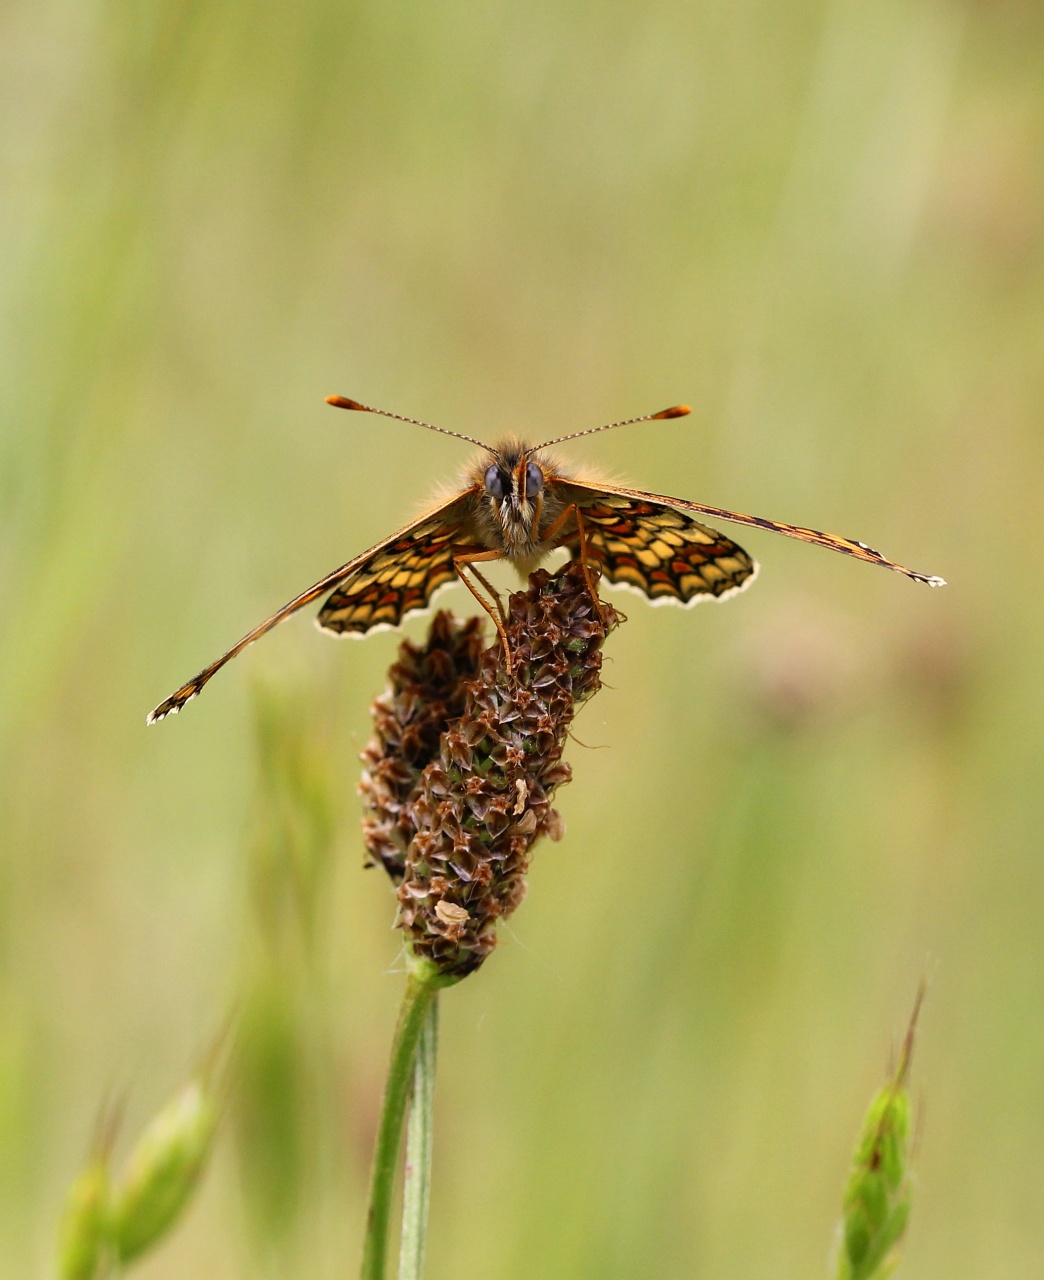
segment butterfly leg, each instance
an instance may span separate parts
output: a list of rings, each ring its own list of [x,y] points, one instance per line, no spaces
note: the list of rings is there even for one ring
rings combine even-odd
[[[601,615],[602,609],[602,604],[590,572],[587,534],[580,508],[574,504],[574,508],[576,519],[581,567],[583,572],[588,589],[596,608]]]
[[[468,552],[456,554],[452,557],[452,562],[457,575],[493,621],[503,646],[507,672],[511,674],[512,666],[511,653],[506,633],[503,609],[499,596],[475,566],[476,562],[489,562],[504,558],[501,552],[488,550],[480,552]],[[496,604],[495,610],[489,602],[475,587],[464,569],[469,569],[489,591]]]
[[[500,595],[483,574],[476,567],[472,561],[468,567],[473,575],[486,590],[495,604],[501,622],[506,626],[507,620],[507,615]]]
[[[603,607],[590,572],[590,559],[588,551],[588,540],[581,510],[577,504],[573,503],[567,507],[542,536],[543,541],[554,542],[571,519],[575,520],[576,529],[575,534],[567,534],[557,545],[564,545],[577,537],[579,557],[586,584],[596,608],[601,614]]]

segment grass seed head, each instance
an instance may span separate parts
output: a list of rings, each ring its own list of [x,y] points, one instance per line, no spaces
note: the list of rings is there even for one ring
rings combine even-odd
[[[57,1274],[61,1280],[96,1280],[105,1273],[110,1257],[110,1189],[107,1153],[93,1157],[74,1182],[68,1194],[59,1232]]]
[[[885,1280],[898,1263],[899,1252],[910,1214],[912,1191],[909,1169],[910,1103],[907,1085],[917,1018],[924,992],[921,987],[893,1078],[875,1095],[869,1107],[855,1151],[844,1198],[837,1271],[838,1280]]]
[[[207,1083],[199,1077],[185,1086],[150,1122],[132,1152],[112,1195],[112,1230],[118,1259],[125,1265],[158,1242],[175,1224],[197,1186],[213,1144],[218,1116],[217,1103]]]
[[[122,1118],[122,1103],[111,1099],[100,1108],[87,1162],[69,1189],[59,1227],[56,1272],[59,1280],[103,1280],[110,1272],[115,1259],[112,1244],[112,1192],[110,1171],[112,1152]]]

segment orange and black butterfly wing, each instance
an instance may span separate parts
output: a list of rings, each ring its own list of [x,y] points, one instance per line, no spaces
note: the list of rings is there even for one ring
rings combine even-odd
[[[374,580],[371,567],[380,562],[386,594],[371,607],[368,622],[359,614],[350,629],[364,633],[394,615],[396,622],[415,608],[423,608],[433,591],[449,578],[444,566],[450,549],[468,527],[473,491],[469,489],[408,525],[319,580],[245,635],[237,644],[156,707],[147,718],[149,725],[177,712],[200,691],[221,668],[244,649],[300,609],[334,588],[334,594],[321,613],[320,623],[332,630],[349,630],[323,620],[332,602],[346,594],[340,589],[361,575],[368,584]],[[394,589],[398,605],[393,608],[386,597]],[[448,570],[452,573],[451,555]]]
[[[616,486],[595,484],[570,480],[566,483],[569,488],[591,496],[587,499],[596,498],[621,497],[653,504],[661,504],[684,513],[691,512],[774,532],[848,555],[861,561],[890,569],[932,587],[945,585],[945,579],[915,571],[889,559],[881,553],[863,542],[816,530],[664,495],[649,493]],[[576,501],[587,516],[584,500],[577,496]]]
[[[360,637],[374,630],[394,628],[409,614],[426,608],[434,592],[457,576],[452,558],[462,545],[462,522],[440,511],[419,524],[411,527],[378,549],[331,593],[317,617],[319,628],[339,634]]]
[[[708,599],[723,599],[747,587],[756,575],[758,567],[746,551],[719,532],[647,495],[570,484],[564,486],[581,514],[589,553],[601,564],[605,577],[611,582],[637,590],[655,604],[668,603],[687,607]]]

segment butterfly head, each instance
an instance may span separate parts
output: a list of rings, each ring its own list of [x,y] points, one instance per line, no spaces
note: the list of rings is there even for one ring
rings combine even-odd
[[[507,549],[526,550],[538,541],[548,500],[547,489],[553,470],[548,459],[520,441],[510,440],[490,449],[476,464],[474,477],[480,487],[480,500],[487,527],[498,532]]]

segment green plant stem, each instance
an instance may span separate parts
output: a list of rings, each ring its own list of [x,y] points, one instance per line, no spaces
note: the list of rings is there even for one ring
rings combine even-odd
[[[398,1280],[421,1280],[423,1267],[428,1217],[433,1136],[433,1110],[438,1038],[438,996],[431,1001],[422,1029],[417,1049],[407,1127],[402,1223]]]
[[[362,1280],[384,1280],[386,1269],[389,1218],[403,1127],[412,1080],[417,1045],[437,991],[445,982],[430,961],[413,959],[411,966],[395,1032],[380,1118],[371,1175],[369,1204],[361,1273]]]

